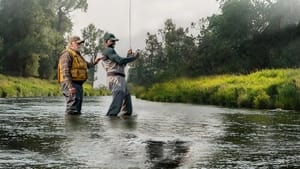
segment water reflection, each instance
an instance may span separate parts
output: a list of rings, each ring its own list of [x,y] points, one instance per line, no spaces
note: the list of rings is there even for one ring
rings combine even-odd
[[[137,116],[133,116],[131,117],[107,117],[107,119],[111,128],[121,128],[131,130],[133,130],[137,128]]]
[[[77,131],[83,130],[85,129],[86,131],[89,127],[89,121],[85,118],[81,116],[77,115],[65,115],[65,125],[66,131]]]
[[[146,161],[152,165],[148,166],[153,169],[173,169],[181,166],[189,150],[189,148],[187,142],[182,141],[178,140],[165,142],[161,141],[156,141],[150,140],[145,142],[146,144],[146,150],[148,159],[150,159]]]

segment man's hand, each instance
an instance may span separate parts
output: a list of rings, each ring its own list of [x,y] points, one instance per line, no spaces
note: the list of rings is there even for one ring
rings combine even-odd
[[[127,53],[127,57],[134,55],[133,54],[132,49],[129,49]]]
[[[139,50],[138,49],[136,53],[133,53],[132,49],[129,49],[127,53],[127,57],[132,56],[138,58],[139,58],[140,54]]]
[[[94,65],[98,64],[98,62],[104,58],[103,56],[99,56],[95,59],[94,64]]]

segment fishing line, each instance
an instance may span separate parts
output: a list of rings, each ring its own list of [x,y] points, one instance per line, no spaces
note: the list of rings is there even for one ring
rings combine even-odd
[[[132,48],[132,44],[131,33],[132,33],[131,30],[131,21],[132,23],[131,18],[131,14],[132,10],[131,7],[132,9],[131,0],[129,0],[129,41],[130,49]]]

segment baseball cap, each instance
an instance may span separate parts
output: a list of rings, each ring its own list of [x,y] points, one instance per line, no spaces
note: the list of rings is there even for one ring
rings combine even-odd
[[[104,41],[111,40],[115,41],[119,41],[120,40],[116,38],[114,34],[110,33],[105,33],[104,38],[103,36]]]
[[[84,40],[81,40],[79,36],[73,36],[69,38],[69,43],[75,42],[79,44],[82,43],[84,43]]]

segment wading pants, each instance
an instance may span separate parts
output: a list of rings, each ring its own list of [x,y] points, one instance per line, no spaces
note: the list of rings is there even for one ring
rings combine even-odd
[[[76,89],[76,93],[72,96],[72,94],[71,96],[68,88],[67,88],[65,83],[61,83],[61,90],[64,96],[65,96],[66,104],[66,111],[65,109],[66,114],[76,115],[81,114],[82,103],[83,99],[83,89],[82,84],[72,83],[72,86]]]
[[[125,78],[126,77],[118,76],[108,76],[107,79],[109,88],[112,93],[112,101],[110,105],[109,109],[106,115],[109,116],[117,116],[122,114],[123,115],[130,116],[132,113],[132,105],[131,96],[128,90],[127,85]]]

